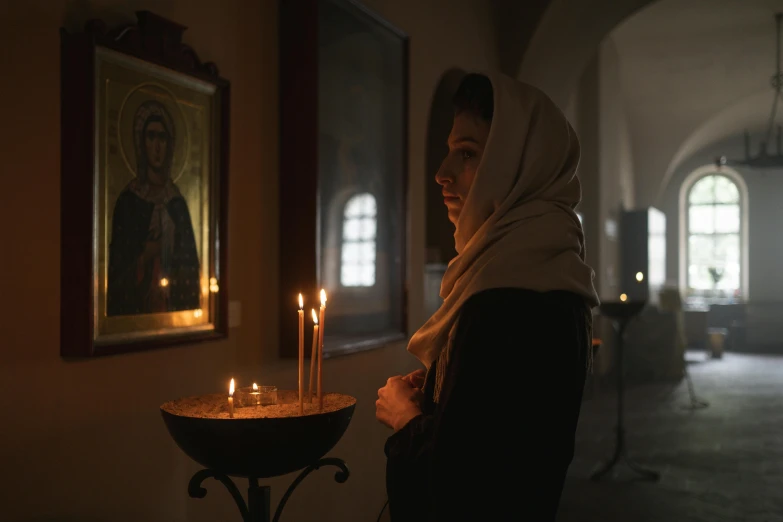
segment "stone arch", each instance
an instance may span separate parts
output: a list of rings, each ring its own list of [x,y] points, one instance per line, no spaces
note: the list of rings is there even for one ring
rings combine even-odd
[[[535,85],[548,94],[559,107],[565,108],[580,79],[585,68],[596,53],[602,41],[613,29],[625,19],[658,0],[627,0],[620,2],[609,0],[596,0],[589,2],[581,0],[552,0],[540,20],[525,50],[517,75],[518,79]]]

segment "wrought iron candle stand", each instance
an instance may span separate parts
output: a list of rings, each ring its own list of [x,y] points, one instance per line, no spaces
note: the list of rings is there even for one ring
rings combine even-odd
[[[622,461],[633,471],[645,479],[655,481],[659,480],[660,474],[656,471],[647,469],[638,464],[627,455],[624,421],[624,383],[623,374],[624,370],[623,361],[625,332],[630,320],[638,315],[646,305],[646,301],[637,301],[627,302],[617,301],[615,302],[602,302],[599,309],[601,314],[611,319],[617,334],[617,361],[616,365],[617,383],[617,416],[615,448],[611,459],[594,471],[591,475],[591,479],[598,480],[609,472]]]
[[[335,475],[336,482],[343,483],[349,478],[349,471],[344,461],[338,458],[322,458],[338,442],[349,425],[355,406],[355,398],[350,405],[337,410],[292,417],[266,418],[237,418],[231,419],[191,417],[174,414],[161,407],[164,423],[175,442],[186,454],[205,468],[194,474],[188,485],[188,494],[194,498],[204,498],[208,492],[202,485],[205,479],[214,478],[225,486],[237,505],[243,522],[277,522],[296,487],[312,472],[327,465],[339,468]],[[260,479],[280,476],[302,470],[289,487],[271,518],[270,486],[258,484]],[[249,481],[246,503],[232,477],[245,478]]]

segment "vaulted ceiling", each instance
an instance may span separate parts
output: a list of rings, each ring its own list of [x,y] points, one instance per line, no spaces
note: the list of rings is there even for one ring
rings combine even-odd
[[[619,53],[621,86],[632,142],[637,192],[662,191],[668,176],[678,163],[702,147],[728,137],[741,134],[746,127],[760,131],[765,126],[773,99],[770,78],[775,72],[775,11],[783,11],[781,0],[661,0],[641,10],[621,23],[609,35]],[[783,123],[783,111],[781,106],[778,120]]]

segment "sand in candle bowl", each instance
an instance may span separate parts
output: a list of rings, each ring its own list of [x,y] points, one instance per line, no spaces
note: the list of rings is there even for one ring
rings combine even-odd
[[[312,403],[305,401],[304,406],[304,415],[299,415],[298,391],[290,390],[278,390],[278,403],[273,405],[235,408],[234,419],[285,418],[315,415],[337,411],[355,404],[356,398],[338,393],[324,393],[324,405],[323,410],[319,410],[318,400],[314,398]],[[229,419],[229,412],[227,395],[218,393],[206,395],[182,398],[164,403],[160,408],[173,415],[196,418],[213,419]]]

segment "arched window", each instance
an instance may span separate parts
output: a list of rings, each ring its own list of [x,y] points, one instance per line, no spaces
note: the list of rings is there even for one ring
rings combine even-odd
[[[370,287],[375,285],[376,261],[377,206],[375,197],[368,193],[353,195],[346,204],[343,216],[343,225],[340,281],[342,286],[349,287]]]
[[[710,172],[694,178],[683,186],[685,209],[686,257],[685,288],[687,296],[706,299],[741,298],[746,291],[746,248],[745,189],[738,175],[731,176],[716,172]]]

